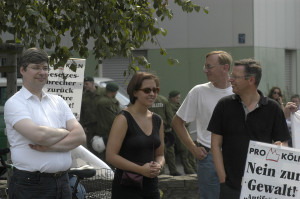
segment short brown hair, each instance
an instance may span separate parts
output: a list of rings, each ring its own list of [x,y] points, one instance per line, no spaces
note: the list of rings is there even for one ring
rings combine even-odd
[[[142,84],[144,80],[153,79],[155,82],[157,87],[159,87],[159,82],[158,77],[150,73],[146,72],[136,72],[132,77],[127,87],[127,92],[129,96],[131,104],[134,104],[136,100],[136,97],[134,96],[134,92],[139,90],[140,89]]]
[[[251,58],[247,58],[249,59],[242,59],[234,62],[234,66],[245,66],[245,68],[244,72],[245,76],[254,76],[255,78],[255,85],[258,87],[259,84],[261,79],[262,73],[262,69],[259,61],[255,60]]]
[[[48,56],[46,52],[40,49],[36,48],[30,48],[23,52],[19,60],[19,62],[18,64],[20,68],[21,66],[25,69],[30,64],[39,64],[45,62],[49,64],[49,60]]]

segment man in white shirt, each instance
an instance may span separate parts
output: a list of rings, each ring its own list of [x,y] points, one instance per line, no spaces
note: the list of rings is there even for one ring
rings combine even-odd
[[[23,77],[23,86],[21,90],[7,100],[4,109],[4,116],[6,125],[8,141],[10,145],[11,157],[14,167],[13,172],[8,189],[9,194],[9,198],[23,199],[36,198],[71,198],[71,193],[67,171],[70,168],[72,160],[70,151],[80,145],[85,143],[85,134],[82,127],[75,118],[71,110],[65,101],[60,96],[48,94],[42,90],[47,81],[49,69],[48,60],[48,55],[43,51],[36,48],[30,48],[23,53],[19,61],[20,72]]]
[[[287,103],[284,109],[283,109],[285,114],[287,125],[289,129],[291,136],[292,137],[291,127],[291,123],[290,114],[295,112],[299,110],[300,110],[300,98],[299,94],[295,94],[291,96],[291,98],[290,102]],[[293,143],[292,138],[288,140],[288,145],[289,147],[293,147]]]
[[[209,82],[203,84],[197,85],[190,91],[179,109],[173,119],[172,125],[178,136],[198,160],[198,169],[197,174],[199,186],[200,199],[218,199],[220,190],[219,180],[215,168],[210,151],[211,143],[211,132],[207,131],[207,127],[213,112],[214,108],[220,98],[232,94],[232,89],[229,80],[229,72],[232,61],[231,55],[224,51],[212,51],[206,55],[206,62],[203,68],[204,72],[205,72]],[[197,145],[194,143],[185,127],[185,122],[191,122],[196,120],[197,132]]]

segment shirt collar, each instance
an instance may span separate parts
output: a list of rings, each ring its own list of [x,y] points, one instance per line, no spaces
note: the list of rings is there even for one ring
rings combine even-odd
[[[257,90],[260,96],[260,99],[258,103],[259,106],[268,104],[268,98],[264,96],[262,92],[259,90]],[[240,102],[242,102],[240,96],[236,94],[235,93],[232,97],[232,99],[237,100]]]
[[[28,89],[23,86],[22,87],[20,91],[21,92],[22,92],[26,100],[27,100],[32,97],[36,95],[33,95]],[[48,97],[48,95],[43,89],[42,92],[42,98]]]

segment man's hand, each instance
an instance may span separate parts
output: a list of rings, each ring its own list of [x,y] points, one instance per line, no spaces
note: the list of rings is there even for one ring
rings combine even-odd
[[[286,141],[283,142],[279,141],[275,141],[274,144],[278,146],[288,146],[288,142]]]
[[[290,118],[290,114],[295,112],[298,111],[298,108],[296,104],[292,102],[288,102],[284,108],[284,113],[286,118]]]
[[[202,160],[207,156],[207,152],[204,147],[196,147],[196,149],[197,150],[193,151],[193,154],[197,159]]]

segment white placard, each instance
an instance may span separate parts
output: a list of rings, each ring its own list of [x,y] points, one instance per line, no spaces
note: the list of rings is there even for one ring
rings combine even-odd
[[[75,116],[78,121],[80,117],[81,104],[83,87],[84,73],[86,59],[82,59],[70,58],[64,67],[60,67],[54,71],[54,66],[50,66],[48,81],[44,87],[44,91],[52,94],[56,94],[62,97],[67,103],[71,109]],[[76,62],[77,68],[76,73],[70,69],[70,65]]]
[[[300,191],[300,150],[292,148],[258,142],[250,141],[248,151],[247,159],[244,172],[244,176],[242,182],[242,189],[240,199],[285,199],[289,198],[300,199],[299,189]]]
[[[113,179],[114,175],[114,173],[112,169],[103,161],[96,156],[84,147],[80,145],[81,146],[79,146],[71,151],[72,159],[73,160],[72,165],[73,169],[75,167],[79,167],[85,165],[89,165],[95,168],[97,173],[96,174],[96,175],[101,177],[101,179]]]
[[[295,148],[300,149],[300,111],[298,111],[296,112],[291,114],[291,118],[290,116],[291,121],[291,125],[292,139],[293,148]]]

